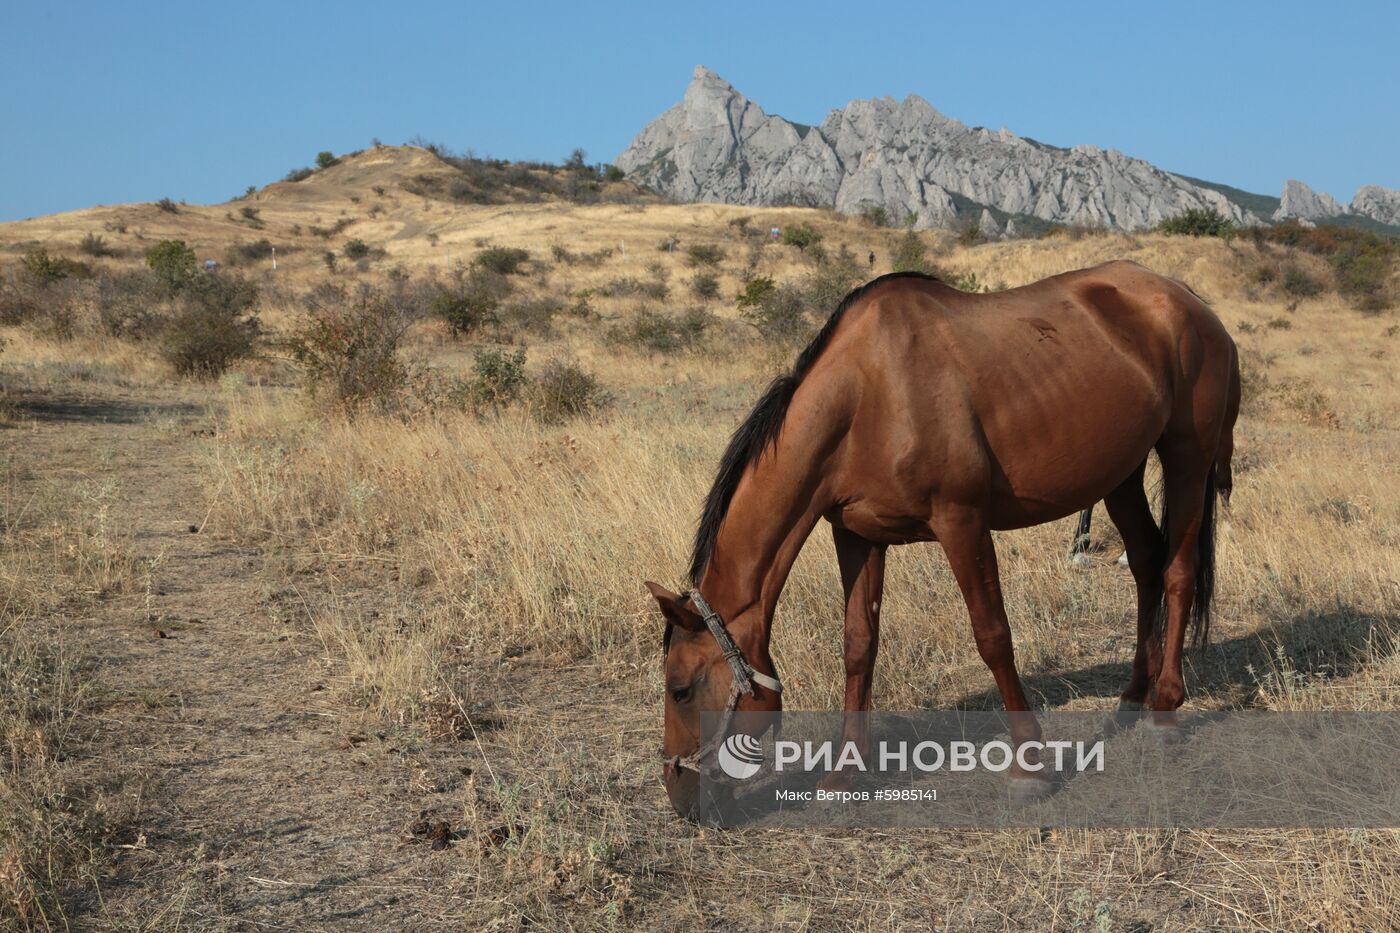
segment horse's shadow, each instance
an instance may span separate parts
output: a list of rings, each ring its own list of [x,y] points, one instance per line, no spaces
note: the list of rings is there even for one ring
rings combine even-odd
[[[1265,687],[1276,690],[1345,678],[1358,672],[1365,663],[1367,646],[1377,634],[1387,636],[1400,633],[1400,615],[1370,612],[1339,604],[1328,610],[1309,609],[1252,632],[1185,652],[1184,665],[1189,690],[1199,696],[1205,694],[1230,707],[1253,707]],[[1117,698],[1131,674],[1131,656],[1118,662],[1102,662],[1074,670],[1045,670],[1021,677],[1034,708],[1056,708],[1083,697]],[[1000,694],[993,688],[965,694],[952,704],[956,710],[1000,709]],[[922,705],[932,708],[942,704],[932,695]]]

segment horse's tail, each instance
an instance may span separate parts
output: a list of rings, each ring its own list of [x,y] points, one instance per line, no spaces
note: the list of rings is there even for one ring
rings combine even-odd
[[[1192,643],[1200,647],[1208,642],[1214,595],[1215,581],[1216,535],[1217,464],[1213,463],[1208,474],[1200,528],[1197,539],[1197,562],[1195,587],[1190,624]]]

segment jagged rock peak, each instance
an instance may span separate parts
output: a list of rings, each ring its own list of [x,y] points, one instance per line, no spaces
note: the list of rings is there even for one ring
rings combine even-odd
[[[1338,215],[1344,213],[1344,208],[1330,195],[1313,191],[1308,185],[1299,180],[1289,179],[1283,188],[1280,205],[1273,215],[1273,219],[1277,221],[1292,218],[1314,220]]]
[[[1005,129],[972,128],[947,116],[913,93],[899,102],[889,97],[853,101],[829,113],[815,128],[768,114],[713,71],[698,65],[681,101],[648,124],[616,160],[618,166],[642,182],[675,199],[761,205],[791,204],[832,208],[853,213],[879,208],[891,219],[913,215],[918,226],[942,226],[960,220],[990,231],[999,225],[990,211],[1022,218],[1021,229],[1048,222],[1143,228],[1190,208],[1211,208],[1243,224],[1259,220],[1219,191],[1196,184],[1113,150],[1088,145],[1065,150],[1024,139]]]

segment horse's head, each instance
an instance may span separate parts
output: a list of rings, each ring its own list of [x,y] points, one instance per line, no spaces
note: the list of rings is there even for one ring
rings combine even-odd
[[[735,636],[696,592],[680,596],[656,584],[646,582],[664,617],[663,661],[665,725],[663,747],[666,760],[663,775],[667,793],[678,814],[692,819],[696,814],[701,773],[717,776],[716,748],[730,733],[730,715],[735,711],[778,711],[782,709],[781,689],[765,646],[737,643],[738,634],[752,629],[733,619]],[[720,726],[704,736],[701,715],[713,711],[720,719]],[[761,716],[762,728],[752,721],[738,730],[761,738],[770,718]]]

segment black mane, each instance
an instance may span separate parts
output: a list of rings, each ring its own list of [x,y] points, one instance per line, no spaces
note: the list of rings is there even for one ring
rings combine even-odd
[[[776,378],[768,387],[745,420],[734,432],[723,455],[713,484],[708,494],[695,535],[690,570],[691,583],[697,586],[711,557],[720,528],[738,484],[746,468],[777,440],[791,400],[800,383],[828,342],[845,312],[872,288],[891,279],[916,278],[937,281],[931,276],[917,272],[898,272],[881,276],[853,290],[845,296],[817,334],[799,355],[791,371]]]

